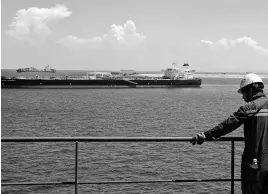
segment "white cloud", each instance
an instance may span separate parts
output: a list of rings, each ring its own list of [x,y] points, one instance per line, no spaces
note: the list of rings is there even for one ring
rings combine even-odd
[[[210,41],[206,40],[201,40],[201,43],[204,43],[211,46],[212,45],[214,44]]]
[[[70,47],[79,47],[88,46],[94,48],[94,47],[98,47],[101,45],[99,44],[103,42],[103,37],[96,37],[88,39],[82,38],[77,38],[79,37],[69,35],[69,36],[66,37],[57,41],[57,43],[59,43],[63,45],[63,46]]]
[[[110,39],[114,38],[120,43],[128,45],[137,45],[141,43],[145,38],[145,37],[143,34],[139,33],[136,32],[136,26],[134,22],[130,20],[123,25],[125,26],[116,26],[115,24],[111,25],[111,28],[105,39]]]
[[[27,9],[29,10],[23,9],[17,10],[16,17],[14,17],[13,22],[9,25],[11,30],[7,31],[8,36],[9,35],[17,39],[25,41],[28,41],[32,43],[41,42],[43,42],[46,37],[51,33],[51,31],[47,25],[49,22],[56,21],[63,19],[70,16],[72,13],[64,6],[66,5],[56,5],[55,7],[49,8],[38,8],[34,7]]]
[[[218,43],[228,49],[229,48],[228,41],[226,38],[221,38],[223,39],[218,40]]]
[[[268,49],[262,47],[257,44],[257,42],[250,37],[241,37],[235,40],[231,40],[230,43],[233,47],[234,46],[237,44],[241,44],[243,43],[249,46],[250,47],[254,48],[254,49],[259,51],[265,54],[268,54]]]
[[[262,54],[268,55],[268,49],[265,48],[258,45],[256,41],[250,37],[239,37],[239,38],[232,40],[228,40],[227,38],[223,38],[217,41],[217,44],[213,44],[213,42],[206,40],[201,40],[201,43],[209,44],[210,46],[214,45],[216,48],[216,45],[222,46],[227,49],[231,48],[235,48],[236,46],[244,44],[245,45],[257,51]]]
[[[113,46],[117,46],[121,44],[123,45],[134,46],[139,44],[143,42],[145,38],[143,34],[136,32],[136,26],[134,22],[130,20],[126,22],[123,26],[117,26],[116,24],[112,24],[108,33],[101,36],[96,37],[87,39],[83,38],[79,38],[74,36],[67,36],[65,39],[58,41],[62,44],[67,46],[76,45],[83,45],[101,43],[109,43],[113,45]]]
[[[79,37],[68,35],[70,36],[68,36],[64,39],[59,40],[58,42],[62,44],[67,46],[72,45],[81,45],[93,43],[98,43],[102,41],[102,38],[100,37],[95,37],[90,39],[86,39],[78,38]]]
[[[238,38],[234,40],[230,40],[230,44],[233,46],[235,46],[235,45],[240,43],[244,43],[250,46],[252,46],[257,45],[256,41],[249,37],[241,37],[239,38]]]

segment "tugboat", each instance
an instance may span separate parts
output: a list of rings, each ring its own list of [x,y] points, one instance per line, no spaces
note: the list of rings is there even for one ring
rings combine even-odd
[[[16,70],[18,73],[29,72],[40,72],[55,73],[56,71],[56,69],[52,69],[48,66],[50,65],[46,65],[44,69],[38,69],[33,67],[27,68],[20,68]]]

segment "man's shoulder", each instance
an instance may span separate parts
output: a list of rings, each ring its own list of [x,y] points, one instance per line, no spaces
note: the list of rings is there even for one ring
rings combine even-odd
[[[258,110],[259,108],[263,106],[266,101],[267,103],[267,98],[264,96],[260,96],[262,97],[256,98],[256,99],[241,106],[240,109],[245,111],[246,112],[251,112],[251,113]]]
[[[266,96],[262,96],[258,98],[252,101],[252,102],[254,105],[254,107],[255,105],[257,109],[261,107],[266,103],[267,103],[267,99]]]

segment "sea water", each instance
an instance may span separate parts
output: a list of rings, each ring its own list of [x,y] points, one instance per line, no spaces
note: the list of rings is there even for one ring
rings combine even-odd
[[[190,137],[198,133],[212,128],[244,104],[242,97],[237,91],[240,79],[235,79],[204,78],[201,88],[119,89],[1,89],[1,137],[112,137],[116,136],[125,137]],[[78,182],[101,181],[134,181],[188,179],[225,179],[230,178],[231,166],[231,142],[206,142],[201,145],[194,146],[187,142],[147,143],[149,142],[93,143],[86,143],[79,143],[78,176]],[[3,183],[16,182],[43,182],[74,181],[75,147],[74,143],[46,143],[1,143],[1,178]],[[212,182],[208,183],[160,183],[138,184],[89,185],[79,185],[79,193],[230,193],[230,182]],[[74,185],[63,185],[59,186],[1,186],[2,193],[74,193]],[[241,154],[243,150],[243,142],[235,142],[235,178],[240,178],[240,170]],[[241,127],[227,136],[243,136],[243,129]],[[235,193],[240,193],[240,183],[235,183]],[[265,83],[268,87],[268,79],[264,79]]]

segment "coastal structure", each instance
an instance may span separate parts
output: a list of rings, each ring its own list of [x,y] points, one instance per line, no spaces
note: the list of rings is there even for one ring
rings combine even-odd
[[[180,87],[200,87],[202,80],[199,78],[194,76],[189,68],[189,64],[185,64],[179,69],[174,61],[171,68],[167,68],[162,76],[150,74],[140,74],[132,71],[130,72],[126,72],[115,75],[109,72],[89,72],[86,76],[80,77],[71,77],[67,75],[63,77],[56,77],[42,78],[41,79],[39,75],[32,79],[28,78],[19,77],[7,78],[2,77],[1,82],[2,88],[156,88],[169,87],[173,88]]]

